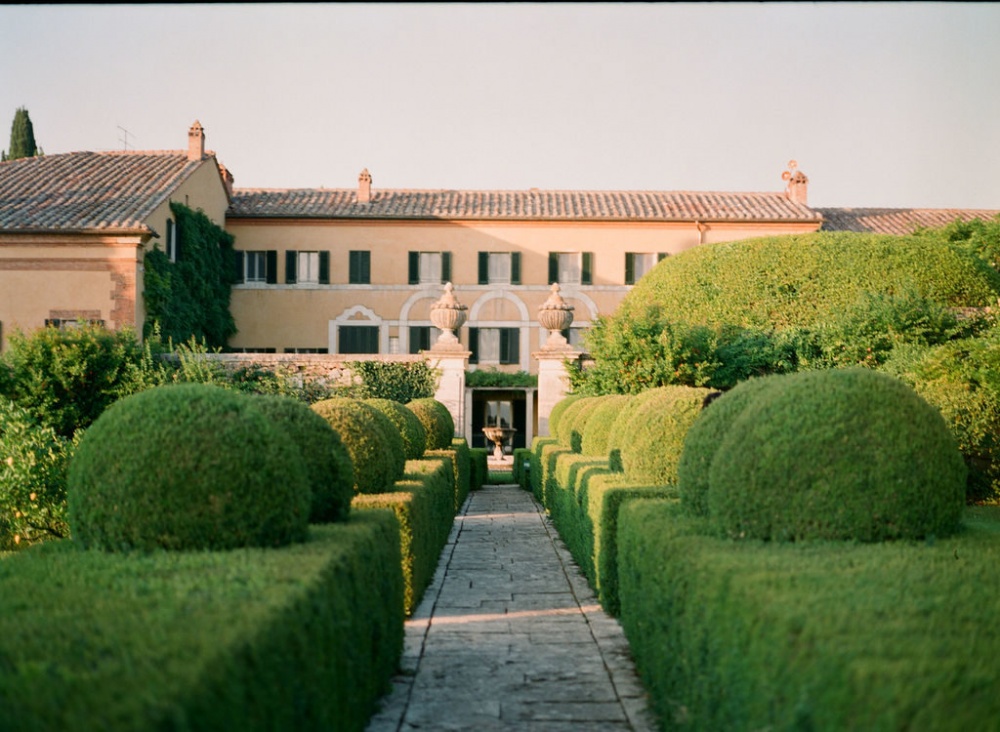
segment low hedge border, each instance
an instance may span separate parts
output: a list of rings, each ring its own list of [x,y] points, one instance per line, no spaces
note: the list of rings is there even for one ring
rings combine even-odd
[[[530,470],[531,450],[530,446],[525,448],[514,448],[512,455],[513,459],[512,472],[512,480],[522,488],[526,490],[530,490],[529,478]]]
[[[453,467],[454,505],[455,514],[462,507],[471,490],[471,458],[468,445],[464,438],[453,438],[451,448],[433,449],[425,451],[425,457],[447,457],[451,462]]]
[[[1000,654],[1000,632],[982,618],[984,608],[996,606],[1000,574],[1000,507],[966,509],[964,533],[934,542],[900,541],[869,544],[819,541],[789,543],[748,540],[737,542],[705,536],[705,518],[686,516],[680,506],[659,501],[632,501],[622,508],[618,527],[621,621],[653,707],[667,727],[680,726],[690,730],[809,729],[931,729],[943,732],[993,728],[1000,713],[996,659]]]
[[[488,457],[489,451],[485,448],[475,448],[469,447],[470,460],[471,480],[470,490],[479,490],[487,483],[489,475],[488,464]]]
[[[534,437],[529,455],[530,459],[530,464],[527,484],[526,488],[530,490],[538,502],[543,502],[544,486],[542,464],[542,450],[547,446],[558,446],[558,442],[557,438],[551,437]]]
[[[403,612],[408,618],[419,604],[436,571],[441,552],[447,542],[455,514],[453,507],[454,491],[452,486],[451,461],[445,458],[426,455],[424,459],[407,461],[404,479],[396,482],[394,491],[380,494],[357,494],[352,503],[352,509],[362,511],[373,509],[391,509],[398,520],[401,566],[404,585]]]
[[[144,729],[220,730],[329,729],[364,730],[381,696],[389,690],[403,646],[403,585],[399,565],[399,528],[389,511],[364,511],[343,522],[312,526],[308,541],[277,549],[247,548],[216,552],[109,553],[80,550],[70,541],[52,541],[1,561],[0,569],[0,729],[27,731],[109,732]]]

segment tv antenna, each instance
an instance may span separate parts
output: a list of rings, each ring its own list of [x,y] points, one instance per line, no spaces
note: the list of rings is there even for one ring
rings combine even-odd
[[[122,132],[122,136],[119,137],[119,142],[123,143],[123,150],[128,152],[129,148],[129,144],[128,139],[131,133],[126,129],[120,125],[116,127]]]

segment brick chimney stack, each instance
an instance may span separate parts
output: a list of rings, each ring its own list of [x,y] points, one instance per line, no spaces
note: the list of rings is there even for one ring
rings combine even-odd
[[[372,179],[369,170],[365,169],[360,173],[358,181],[357,203],[370,203],[371,199],[371,187]]]
[[[204,129],[197,119],[189,129],[188,135],[189,139],[188,156],[188,160],[193,161],[199,161],[203,159],[205,154],[205,138]]]
[[[786,197],[792,202],[807,206],[807,198],[808,178],[801,171],[797,170],[797,162],[793,160],[788,163],[788,170],[783,173],[782,177],[787,183],[785,193]]]

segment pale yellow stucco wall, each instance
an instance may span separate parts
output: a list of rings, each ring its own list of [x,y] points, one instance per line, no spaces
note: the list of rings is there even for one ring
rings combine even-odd
[[[230,342],[234,348],[273,348],[279,353],[292,348],[327,348],[336,353],[336,325],[351,322],[379,325],[382,352],[408,352],[408,325],[430,325],[429,310],[442,293],[441,285],[408,285],[408,252],[451,252],[455,295],[468,309],[468,322],[459,335],[465,344],[469,327],[521,327],[520,364],[505,365],[501,370],[538,370],[530,352],[538,350],[548,335],[536,322],[537,311],[549,296],[548,265],[549,252],[592,252],[593,285],[562,285],[562,296],[574,309],[574,327],[588,327],[599,314],[611,314],[631,287],[625,284],[625,252],[676,254],[703,243],[816,230],[818,223],[773,225],[669,223],[631,222],[422,222],[229,219],[227,228],[235,237],[235,248],[247,251],[277,250],[277,285],[239,284],[233,290],[232,310],[239,332]],[[330,285],[285,284],[285,250],[330,252]],[[478,252],[521,252],[521,285],[478,285]],[[371,285],[348,285],[349,252],[353,250],[371,251]]]

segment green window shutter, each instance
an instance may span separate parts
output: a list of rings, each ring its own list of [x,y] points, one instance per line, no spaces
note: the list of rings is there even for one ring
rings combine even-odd
[[[294,250],[287,250],[285,254],[286,284],[295,284],[297,281],[297,252]]]
[[[231,273],[233,284],[241,284],[245,282],[244,273],[245,266],[244,261],[245,256],[243,251],[239,250],[232,250],[232,271]]]
[[[634,253],[625,253],[625,285],[634,285],[635,283]]]
[[[348,282],[350,284],[358,284],[360,277],[360,253],[356,251],[349,251]]]
[[[319,267],[318,284],[330,284],[330,255],[329,251],[319,251]]]
[[[363,329],[366,341],[365,345],[366,349],[364,353],[376,354],[379,353],[379,330],[378,326],[365,326]]]
[[[519,328],[502,328],[500,331],[500,362],[503,364],[514,364],[519,363]]]
[[[592,276],[593,254],[589,252],[582,253],[581,272],[581,284],[586,285],[592,285]]]
[[[549,255],[549,275],[548,280],[550,284],[558,282],[559,278],[559,255],[555,252],[551,252]]]
[[[277,284],[277,250],[267,250],[265,256],[266,261],[265,264],[266,269],[265,274],[265,280],[267,284]]]
[[[510,270],[511,274],[511,284],[517,285],[521,284],[521,252],[511,252],[511,266]]]
[[[469,363],[478,364],[479,360],[478,355],[479,346],[478,339],[478,327],[469,327],[468,331],[469,335],[469,350],[470,352]]]
[[[489,252],[478,252],[478,285],[484,285],[489,284]]]
[[[361,251],[361,273],[360,284],[370,284],[371,280],[370,262],[371,256],[371,251]]]
[[[409,329],[409,354],[419,354],[421,351],[430,349],[430,328],[426,326],[411,326]]]
[[[408,283],[412,285],[419,284],[419,252],[410,251],[408,258]]]
[[[451,281],[451,252],[441,252],[441,270],[442,284]]]

